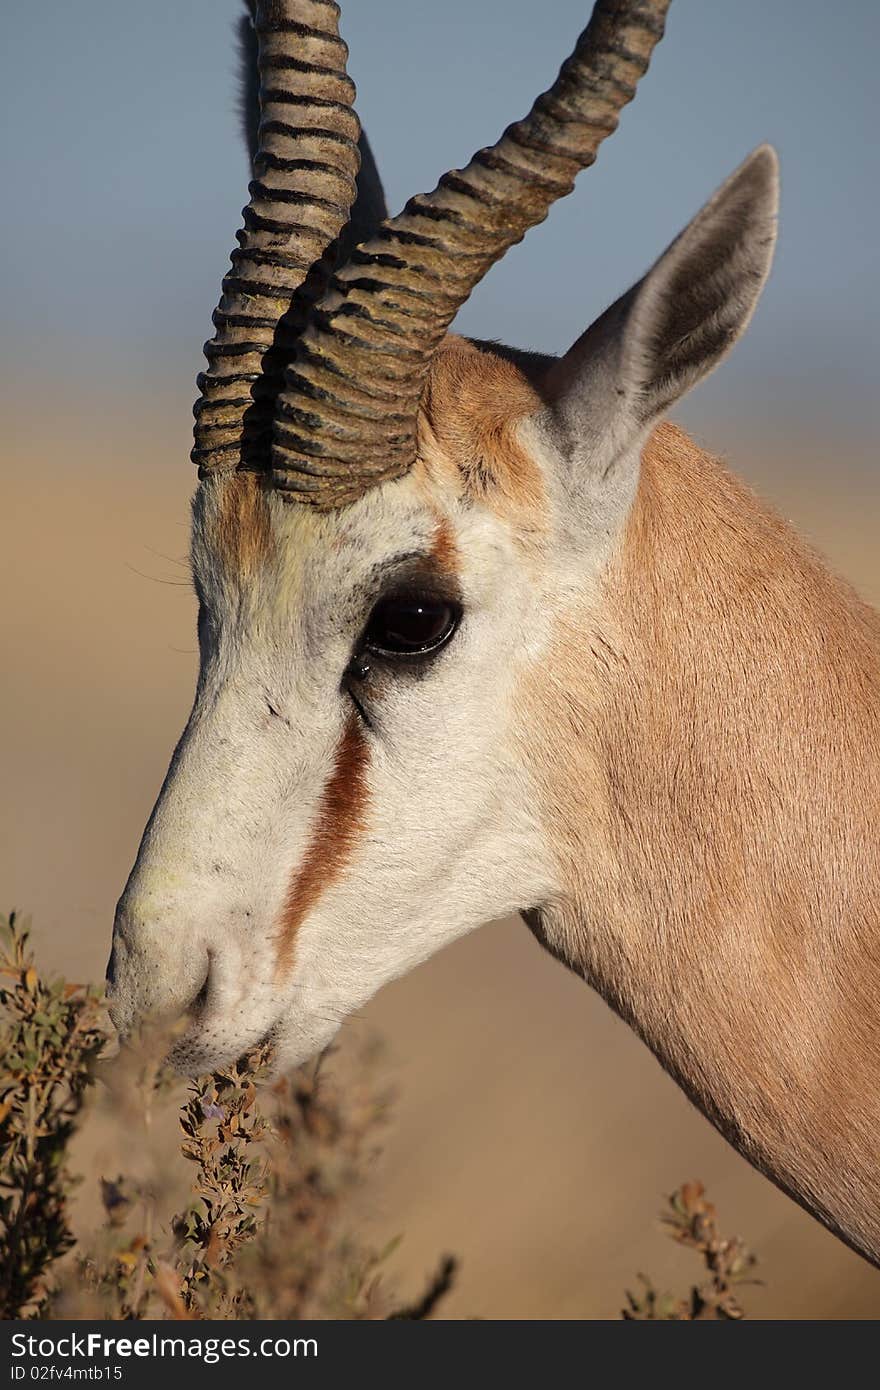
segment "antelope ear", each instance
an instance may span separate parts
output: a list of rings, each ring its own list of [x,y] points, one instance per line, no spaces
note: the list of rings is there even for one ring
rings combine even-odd
[[[716,366],[747,327],[769,271],[775,240],[778,199],[778,160],[772,147],[765,145],[756,149],[728,179],[643,278],[596,321],[562,359],[554,363],[541,385],[547,408],[540,418],[541,431],[572,470],[574,486],[606,479],[619,456],[636,452],[654,420]]]

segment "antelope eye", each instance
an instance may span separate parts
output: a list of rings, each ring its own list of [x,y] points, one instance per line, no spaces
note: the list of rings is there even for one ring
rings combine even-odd
[[[439,649],[452,637],[460,621],[461,611],[457,604],[442,598],[412,595],[387,598],[379,602],[372,611],[363,639],[365,649],[380,654],[413,656],[431,653]]]

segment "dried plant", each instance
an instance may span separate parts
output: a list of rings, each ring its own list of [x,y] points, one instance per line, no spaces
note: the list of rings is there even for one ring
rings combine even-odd
[[[171,1259],[163,1264],[167,1276],[174,1271],[177,1279],[176,1295],[187,1312],[226,1318],[253,1315],[252,1298],[236,1279],[230,1279],[226,1271],[246,1244],[254,1239],[268,1191],[268,1161],[264,1150],[269,1124],[257,1105],[257,1082],[264,1077],[271,1055],[266,1044],[228,1069],[193,1083],[179,1114],[183,1155],[198,1167],[192,1190],[195,1198],[187,1211],[174,1217],[171,1226],[178,1243]]]
[[[368,1317],[375,1303],[375,1274],[383,1258],[361,1253],[339,1230],[340,1208],[376,1151],[377,1132],[387,1113],[387,1097],[378,1095],[371,1083],[371,1063],[362,1057],[359,1075],[341,1092],[324,1066],[299,1070],[278,1081],[272,1089],[272,1159],[269,1170],[269,1200],[266,1220],[245,1260],[259,1316],[266,1318],[301,1318],[309,1315]]]
[[[377,1134],[388,1110],[388,1097],[377,1093],[368,1056],[343,1088],[332,1080],[325,1066],[305,1068],[268,1083],[269,1048],[260,1047],[234,1065],[186,1086],[165,1067],[170,1030],[156,1027],[99,1064],[107,1038],[98,991],[39,976],[29,949],[27,927],[13,916],[2,923],[0,1009],[3,1062],[0,1068],[0,1312],[6,1317],[114,1318],[428,1318],[451,1285],[455,1263],[445,1261],[420,1298],[400,1310],[385,1285],[382,1269],[396,1242],[379,1252],[363,1246],[345,1231],[345,1201],[377,1150]],[[74,1186],[68,1147],[82,1119],[112,1132],[123,1162],[98,1178],[104,1222],[77,1241],[69,1201]],[[178,1190],[184,1159],[194,1174],[182,1202]],[[175,1107],[182,1140],[175,1168],[172,1135]]]
[[[377,1151],[377,1137],[390,1103],[373,1082],[374,1059],[361,1057],[357,1074],[341,1086],[323,1063],[269,1082],[270,1051],[262,1046],[234,1065],[186,1086],[164,1066],[169,1030],[152,1030],[112,1060],[98,1062],[107,1039],[98,991],[38,975],[30,950],[27,926],[11,914],[0,928],[0,1316],[37,1318],[422,1319],[431,1317],[454,1283],[456,1261],[444,1256],[419,1298],[401,1304],[389,1288],[384,1267],[398,1240],[378,1251],[363,1245],[345,1227],[346,1200]],[[744,1313],[735,1290],[752,1279],[755,1259],[740,1240],[721,1237],[714,1208],[697,1181],[674,1192],[661,1219],[670,1237],[700,1255],[707,1275],[682,1298],[661,1292],[643,1275],[639,1294],[628,1293],[623,1318],[645,1320],[739,1319]],[[103,1104],[124,1144],[125,1163],[139,1169],[99,1178],[104,1225],[85,1242],[76,1240],[70,1208],[73,1179],[68,1150],[91,1092],[98,1119]],[[179,1152],[195,1172],[187,1196],[180,1202],[168,1155],[175,1106],[182,1138]]]
[[[77,1290],[67,1295],[63,1313],[69,1317],[259,1319],[429,1317],[452,1284],[454,1262],[446,1259],[419,1300],[398,1310],[381,1277],[384,1263],[398,1242],[379,1252],[363,1248],[343,1230],[344,1201],[375,1151],[376,1128],[386,1114],[387,1099],[375,1096],[365,1062],[357,1079],[340,1089],[320,1070],[303,1068],[257,1090],[269,1060],[267,1049],[259,1049],[237,1065],[190,1085],[179,1108],[183,1155],[196,1167],[187,1205],[164,1223],[160,1215],[167,1203],[157,1178],[138,1184],[122,1178],[101,1181],[105,1223],[100,1242],[79,1262]]]
[[[28,926],[11,914],[0,922],[0,1050],[4,1059],[0,1075],[0,1317],[40,1317],[50,1298],[53,1265],[75,1244],[68,1217],[68,1202],[72,1181],[67,1164],[67,1150],[105,1035],[100,1025],[98,993],[86,987],[39,977],[30,952]]]
[[[453,1257],[448,1255],[442,1258],[436,1272],[429,1282],[423,1294],[417,1301],[390,1314],[389,1318],[393,1320],[424,1320],[430,1318],[439,1302],[447,1295],[453,1286],[459,1262]]]
[[[632,1320],[738,1320],[746,1316],[735,1291],[742,1284],[759,1282],[752,1275],[758,1260],[738,1237],[726,1238],[719,1233],[716,1209],[706,1198],[703,1186],[698,1180],[686,1183],[671,1195],[660,1220],[672,1240],[696,1252],[701,1258],[707,1277],[683,1298],[659,1292],[647,1276],[639,1275],[643,1290],[637,1295],[627,1290],[627,1305],[622,1312],[623,1319]]]
[[[399,1243],[397,1238],[380,1251],[365,1248],[344,1229],[345,1202],[378,1150],[377,1137],[389,1111],[390,1097],[377,1090],[372,1078],[376,1059],[368,1052],[360,1057],[357,1074],[342,1088],[323,1064],[316,1068],[302,1068],[277,1082],[270,1093],[271,1135],[266,1218],[238,1268],[250,1292],[255,1316],[266,1319],[428,1317],[452,1284],[455,1262],[445,1260],[442,1284],[436,1276],[411,1311],[399,1311],[383,1277],[385,1264]]]

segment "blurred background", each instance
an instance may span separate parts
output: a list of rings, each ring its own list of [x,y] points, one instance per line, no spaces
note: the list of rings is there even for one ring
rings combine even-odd
[[[114,906],[191,700],[195,668],[194,606],[186,569],[193,381],[246,194],[247,168],[237,107],[236,0],[93,0],[85,7],[49,0],[7,13],[0,65],[0,158],[6,205],[0,400],[3,414],[0,564],[2,803],[0,807],[0,898],[32,913],[43,959],[77,978],[102,976]],[[558,352],[645,269],[727,173],[761,140],[773,141],[783,161],[782,222],[776,266],[752,327],[730,360],[679,409],[680,420],[793,519],[872,600],[880,601],[880,477],[877,470],[878,185],[875,146],[880,8],[870,0],[674,0],[666,37],[620,129],[568,199],[491,273],[459,316],[458,330]],[[359,1219],[380,1240],[405,1233],[392,1267],[415,1278],[447,1247],[464,1259],[446,1316],[613,1317],[638,1268],[683,1285],[693,1271],[653,1230],[661,1196],[692,1175],[707,1183],[727,1222],[759,1249],[766,1286],[748,1300],[760,1316],[880,1316],[880,1278],[735,1157],[598,998],[543,955],[521,922],[493,923],[382,993],[349,1030],[382,1034],[399,1102],[384,1156],[360,1198]],[[392,211],[499,133],[550,81],[589,13],[587,0],[529,4],[514,0],[350,0],[342,16],[361,113],[379,159]]]

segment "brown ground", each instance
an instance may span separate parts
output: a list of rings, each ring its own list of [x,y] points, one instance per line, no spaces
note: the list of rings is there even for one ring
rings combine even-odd
[[[706,1181],[726,1221],[759,1249],[766,1286],[749,1295],[750,1308],[764,1316],[873,1317],[880,1315],[880,1277],[748,1168],[690,1107],[639,1042],[588,989],[543,955],[523,925],[512,921],[486,927],[385,991],[352,1026],[384,1034],[400,1100],[384,1159],[359,1200],[361,1220],[378,1241],[406,1233],[392,1266],[412,1285],[444,1249],[461,1255],[464,1267],[447,1316],[615,1317],[623,1289],[642,1267],[677,1285],[686,1282],[692,1266],[657,1234],[652,1221],[663,1194],[691,1175]],[[157,402],[138,401],[108,421],[84,404],[58,410],[53,423],[33,402],[13,402],[19,436],[2,463],[2,652],[3,797],[0,812],[0,900],[33,912],[43,959],[77,978],[102,974],[113,908],[190,700],[194,663],[193,603],[186,580],[188,468],[187,405],[182,396],[164,403],[174,429],[157,428]],[[782,470],[753,461],[749,472],[874,600],[880,600],[880,560],[876,553],[880,488],[867,469],[824,465],[814,439],[789,454]]]

